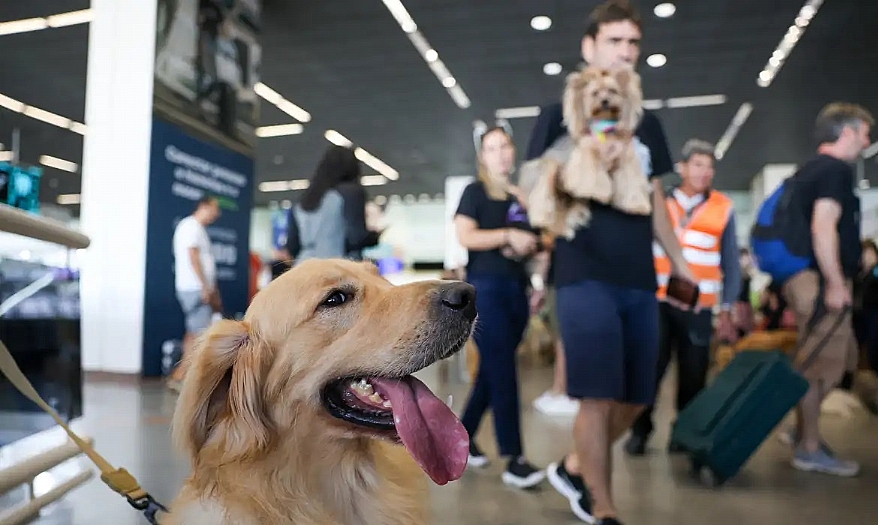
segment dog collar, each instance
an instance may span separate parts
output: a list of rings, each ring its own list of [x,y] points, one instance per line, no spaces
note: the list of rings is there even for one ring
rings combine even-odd
[[[610,120],[605,120],[595,120],[590,123],[590,128],[591,134],[595,135],[602,142],[606,140],[606,135],[614,131],[618,121]]]

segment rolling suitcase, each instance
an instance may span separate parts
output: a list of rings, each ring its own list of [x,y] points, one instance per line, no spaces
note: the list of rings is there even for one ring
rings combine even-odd
[[[706,468],[714,486],[719,486],[735,475],[787,413],[795,406],[808,390],[809,384],[793,367],[786,353],[778,351],[744,351],[737,355],[716,377],[713,383],[692,400],[678,416],[672,432],[671,443],[690,454],[694,474],[701,476]]]

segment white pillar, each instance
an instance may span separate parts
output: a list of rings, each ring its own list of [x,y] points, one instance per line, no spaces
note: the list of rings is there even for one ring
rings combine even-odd
[[[93,18],[90,26],[86,102],[86,124],[88,128],[84,141],[81,201],[81,227],[93,242],[83,255],[81,284],[82,356],[83,369],[136,374],[142,369],[142,351],[147,214],[153,98],[153,73],[157,7],[157,0],[91,0]]]
[[[453,222],[454,216],[459,205],[460,199],[466,187],[476,179],[472,176],[452,176],[446,178],[444,194],[445,200],[445,222],[446,228],[444,266],[445,270],[451,270],[460,268],[466,265],[468,256],[467,250],[460,245]]]
[[[758,174],[752,179],[751,186],[752,205],[754,210],[758,210],[764,199],[777,189],[784,180],[792,175],[796,172],[797,168],[796,164],[766,164]]]

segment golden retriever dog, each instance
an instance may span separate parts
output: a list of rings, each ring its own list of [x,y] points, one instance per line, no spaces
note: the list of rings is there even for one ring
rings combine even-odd
[[[546,229],[557,235],[572,239],[576,229],[587,225],[590,218],[589,201],[610,205],[629,214],[650,215],[652,208],[649,183],[635,148],[635,133],[643,114],[640,77],[632,68],[624,67],[611,70],[590,67],[568,76],[563,99],[563,115],[572,144],[561,145],[561,149],[566,150],[565,160],[558,162],[556,154],[543,159],[524,170],[539,172],[529,196],[531,224]]]
[[[470,337],[476,317],[474,288],[463,282],[431,281],[395,286],[380,276],[375,265],[343,260],[308,260],[283,274],[256,295],[243,320],[221,320],[202,335],[192,355],[172,422],[175,443],[188,455],[193,468],[165,523],[185,525],[373,525],[413,525],[428,523],[427,476],[440,486],[460,477],[466,466],[469,442],[467,432],[449,407],[412,374],[459,351]]]

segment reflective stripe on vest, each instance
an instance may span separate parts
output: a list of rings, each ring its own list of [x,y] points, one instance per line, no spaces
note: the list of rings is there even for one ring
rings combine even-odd
[[[684,259],[687,261],[690,270],[699,283],[700,294],[699,305],[704,308],[711,308],[719,302],[719,296],[722,286],[721,252],[722,236],[728,222],[733,206],[732,200],[718,191],[711,191],[706,201],[697,206],[691,217],[687,221],[685,212],[673,196],[668,196],[666,202],[672,225],[680,242]],[[671,270],[670,260],[660,246],[654,242],[653,250],[658,286],[657,296],[660,300],[666,297],[667,284]]]

